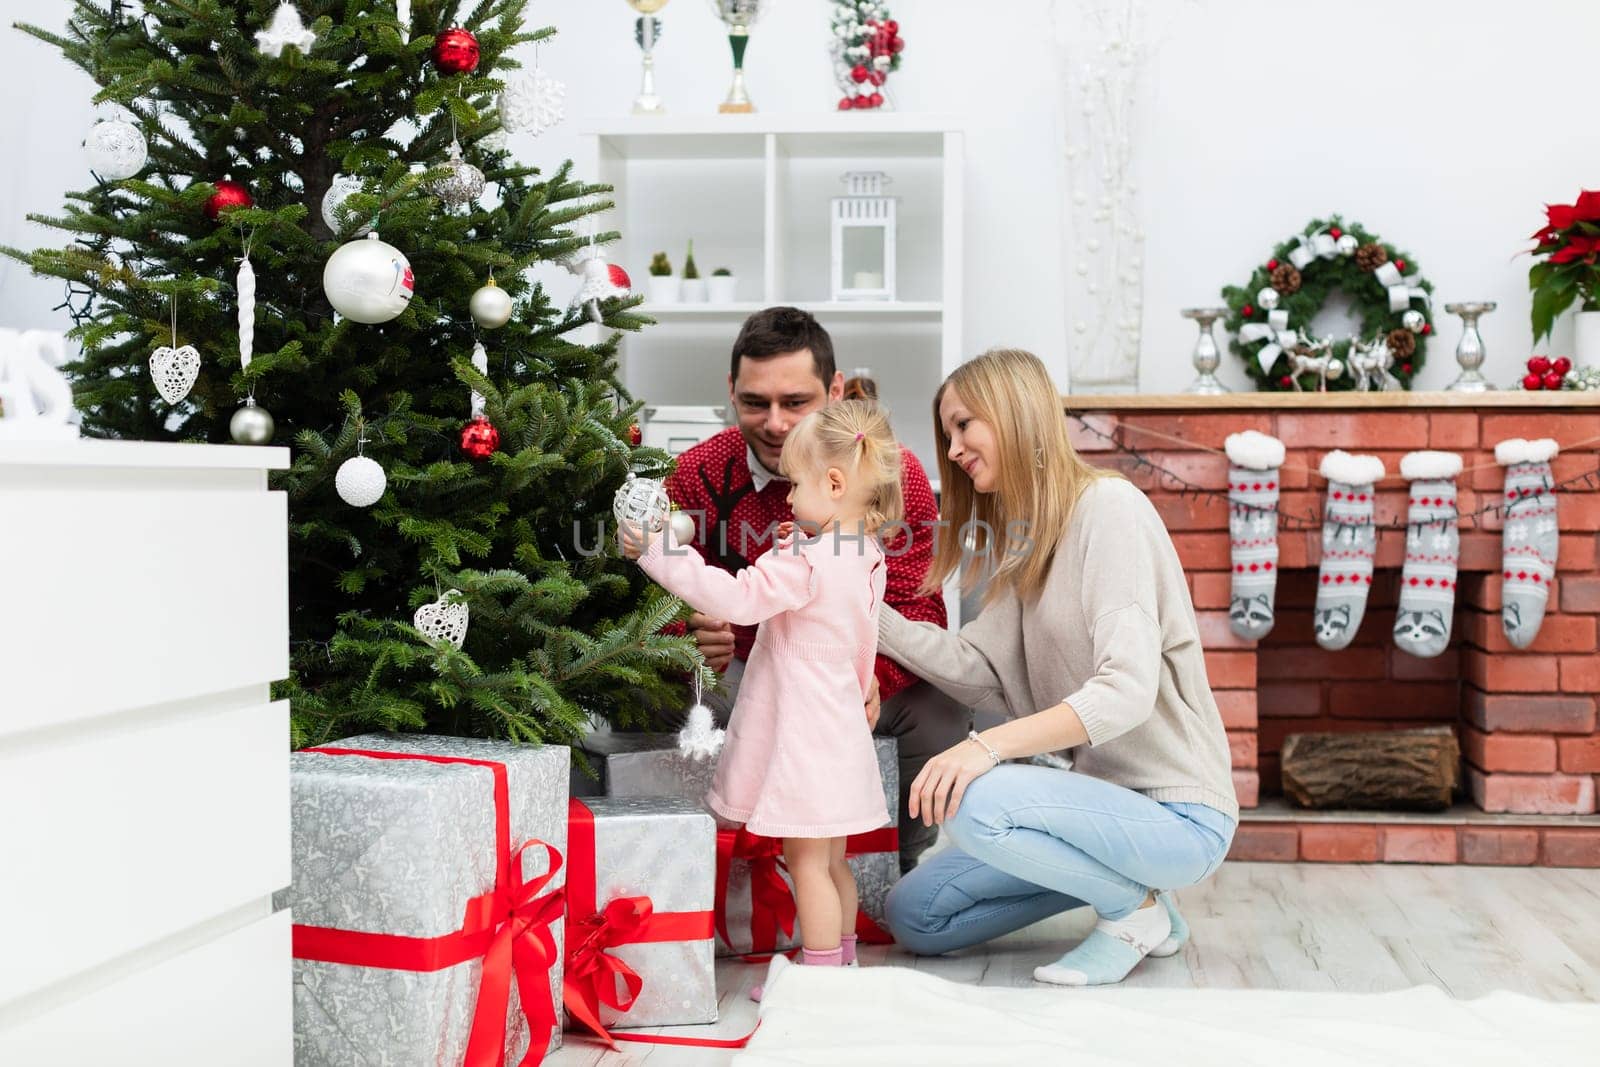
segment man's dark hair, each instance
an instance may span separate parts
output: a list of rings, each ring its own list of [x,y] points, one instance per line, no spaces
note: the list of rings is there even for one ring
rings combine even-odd
[[[767,308],[750,315],[745,321],[733,345],[730,374],[737,381],[741,358],[760,359],[770,358],[809,348],[814,358],[814,368],[826,389],[831,386],[836,372],[835,358],[831,337],[823,326],[809,313],[796,307],[777,306]]]

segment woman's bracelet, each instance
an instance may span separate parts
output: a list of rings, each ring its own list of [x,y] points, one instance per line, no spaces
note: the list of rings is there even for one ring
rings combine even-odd
[[[979,745],[988,755],[996,766],[1000,765],[1002,760],[997,751],[980,737],[975,730],[969,730],[967,739]]]

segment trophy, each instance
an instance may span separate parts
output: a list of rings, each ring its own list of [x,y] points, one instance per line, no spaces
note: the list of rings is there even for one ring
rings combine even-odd
[[[660,114],[664,112],[664,107],[656,91],[654,77],[653,49],[661,34],[661,26],[654,14],[666,5],[667,0],[626,0],[640,16],[635,23],[635,39],[643,54],[641,89],[633,104],[633,114]]]
[[[743,60],[750,28],[760,14],[762,4],[760,0],[710,0],[718,16],[729,28],[729,39],[734,61],[734,76],[727,98],[719,107],[719,113],[749,113],[755,110],[747,91],[743,67]]]

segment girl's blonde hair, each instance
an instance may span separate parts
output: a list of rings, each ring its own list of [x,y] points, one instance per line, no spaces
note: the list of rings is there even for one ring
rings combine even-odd
[[[811,413],[789,431],[780,454],[780,474],[791,480],[837,466],[853,483],[859,478],[867,487],[868,508],[864,533],[877,537],[883,528],[902,521],[904,510],[901,484],[902,464],[901,450],[886,413],[874,402],[866,400],[845,400]]]
[[[987,576],[986,605],[1007,588],[1028,599],[1042,588],[1056,549],[1068,528],[1073,508],[1082,490],[1093,480],[1111,474],[1086,464],[1071,445],[1061,397],[1041,360],[1024,350],[995,348],[957,367],[939,388],[932,405],[941,483],[941,529],[923,591],[937,591],[949,576],[959,570],[967,553],[988,559],[987,567],[968,567],[962,581],[962,592],[969,593]],[[955,388],[968,411],[987,424],[997,445],[998,481],[994,493],[978,494],[969,475],[949,457],[950,439],[940,419],[940,406],[947,389]]]

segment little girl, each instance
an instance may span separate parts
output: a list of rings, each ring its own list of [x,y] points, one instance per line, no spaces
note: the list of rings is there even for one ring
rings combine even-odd
[[[787,498],[797,521],[780,527],[775,545],[737,575],[709,566],[691,548],[677,546],[667,529],[653,536],[626,525],[618,532],[624,552],[661,585],[699,611],[759,629],[741,682],[724,749],[707,802],[718,815],[761,835],[782,838],[785,861],[794,883],[805,965],[836,966],[853,962],[858,891],[845,858],[845,837],[885,826],[889,820],[864,703],[873,677],[878,618],[887,578],[879,532],[902,517],[900,450],[885,415],[870,401],[845,401],[808,415],[789,432],[781,453],[780,473],[792,484]]]

